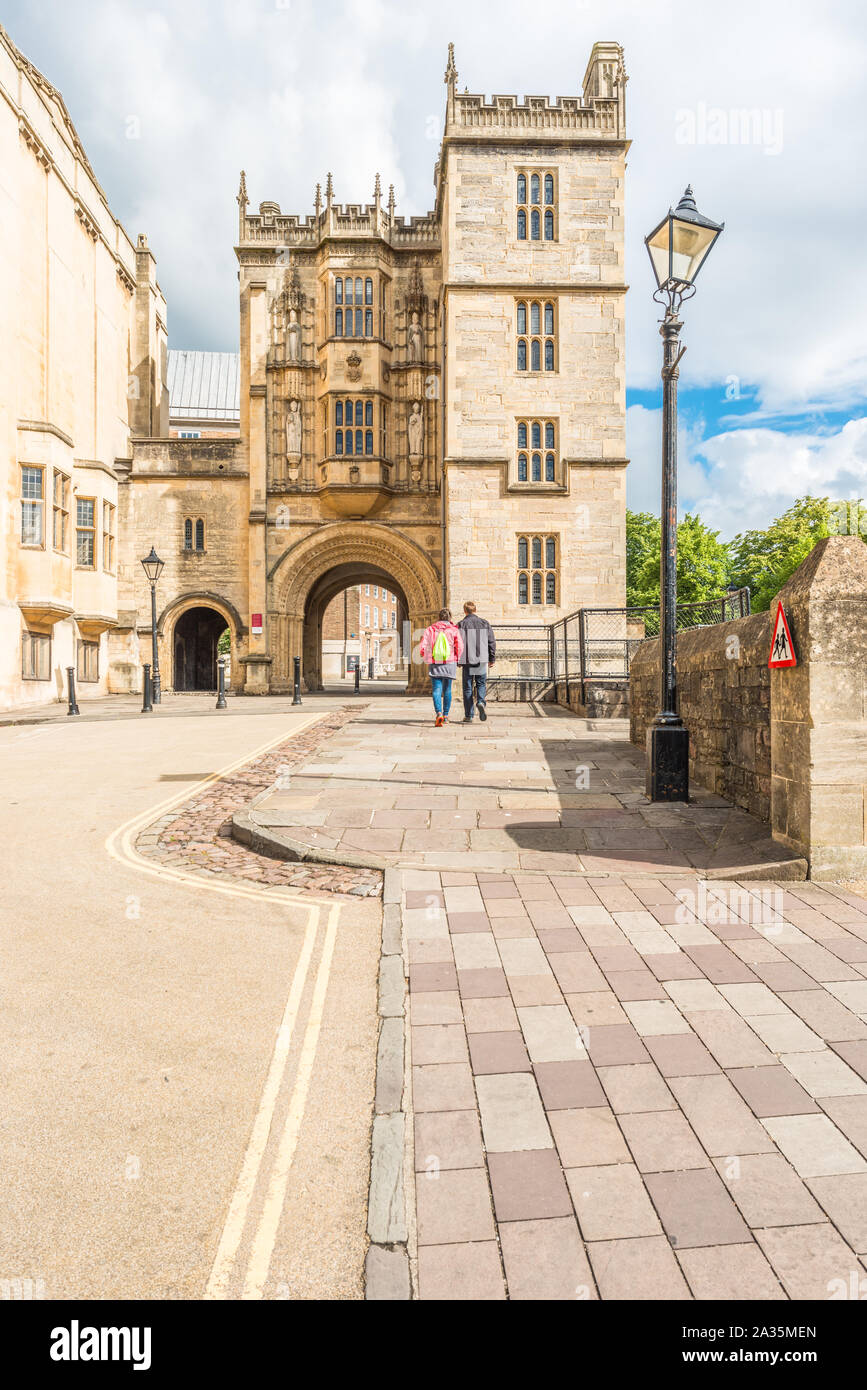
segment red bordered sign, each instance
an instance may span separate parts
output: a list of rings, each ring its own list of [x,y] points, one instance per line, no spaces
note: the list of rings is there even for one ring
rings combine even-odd
[[[782,603],[779,602],[775,621],[770,655],[768,663],[769,668],[778,668],[793,667],[797,665],[797,659],[790,631]]]

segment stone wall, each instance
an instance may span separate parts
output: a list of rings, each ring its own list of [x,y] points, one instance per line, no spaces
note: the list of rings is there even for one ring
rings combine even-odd
[[[679,709],[690,735],[690,781],[717,792],[769,822],[774,838],[807,859],[811,878],[843,879],[867,877],[867,547],[859,536],[837,535],[820,541],[783,588],[767,613],[680,634],[677,648]],[[658,705],[659,639],[643,643],[634,657],[631,674],[631,739],[642,747]],[[771,670],[767,666],[778,602],[784,604],[798,665]]]
[[[690,733],[690,781],[721,795],[764,820],[770,820],[771,767],[770,726],[770,674],[767,663],[770,640],[770,618],[767,612],[726,623],[680,633],[677,646],[679,711]],[[647,729],[659,710],[659,638],[643,642],[633,658],[630,677],[630,734],[632,742],[645,747]]]

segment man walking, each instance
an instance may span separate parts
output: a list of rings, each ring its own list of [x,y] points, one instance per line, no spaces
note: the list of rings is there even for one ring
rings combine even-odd
[[[458,663],[461,667],[465,716],[463,723],[472,723],[476,707],[483,722],[487,719],[486,704],[486,692],[488,667],[494,665],[496,657],[496,639],[490,623],[477,615],[475,603],[469,601],[464,604],[464,617],[458,625],[464,641],[464,648]]]

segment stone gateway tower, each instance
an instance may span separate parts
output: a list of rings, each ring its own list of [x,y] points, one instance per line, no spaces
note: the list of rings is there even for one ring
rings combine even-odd
[[[490,620],[547,624],[584,606],[621,606],[625,596],[624,182],[626,153],[624,64],[618,44],[595,44],[579,96],[486,99],[460,91],[453,49],[448,53],[446,123],[435,174],[436,207],[424,216],[396,217],[393,189],[385,197],[378,176],[368,205],[337,205],[330,176],[316,191],[313,213],[302,218],[266,201],[251,213],[244,174],[237,197],[240,294],[240,438],[137,438],[120,497],[128,614],[144,641],[148,597],[135,557],[154,543],[167,564],[160,583],[161,663],[165,688],[183,688],[173,677],[177,624],[188,634],[191,610],[212,612],[211,632],[229,627],[233,688],[250,694],[290,690],[293,658],[300,655],[306,688],[321,688],[323,615],[331,599],[352,585],[375,583],[397,596],[400,619],[416,633],[447,603],[456,610],[470,597]],[[411,665],[410,690],[422,688],[423,668]],[[185,647],[184,670],[202,666]]]

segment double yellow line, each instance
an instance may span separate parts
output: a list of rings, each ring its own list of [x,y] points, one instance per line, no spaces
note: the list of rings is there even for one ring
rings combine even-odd
[[[214,882],[171,866],[156,864],[135,850],[135,840],[146,826],[321,719],[323,715],[314,715],[215,773],[125,823],[106,838],[105,847],[111,857],[152,876],[223,895],[289,905],[306,911],[306,923],[301,950],[296,964],[261,1097],[236,1185],[229,1205],[204,1298],[227,1299],[271,1138],[278,1101],[284,1086],[289,1060],[322,920],[322,907],[288,891],[270,890],[265,896],[258,887]],[[261,1299],[266,1285],[290,1175],[307,1102],[323,1016],[341,907],[336,904],[330,906],[294,1083],[270,1171],[258,1223],[249,1249],[243,1283],[242,1299]]]

